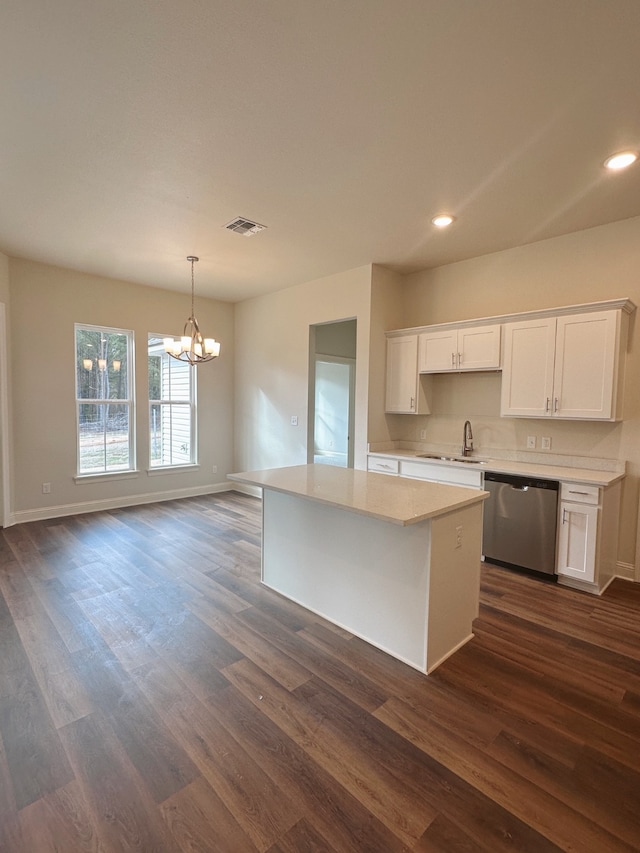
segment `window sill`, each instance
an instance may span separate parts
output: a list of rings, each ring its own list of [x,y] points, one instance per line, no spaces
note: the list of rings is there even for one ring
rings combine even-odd
[[[188,472],[200,469],[200,465],[196,463],[192,464],[188,464],[172,466],[159,466],[147,469],[147,474],[150,476]]]
[[[127,470],[125,471],[77,475],[73,478],[76,484],[89,484],[109,480],[131,479],[139,476],[139,470]]]

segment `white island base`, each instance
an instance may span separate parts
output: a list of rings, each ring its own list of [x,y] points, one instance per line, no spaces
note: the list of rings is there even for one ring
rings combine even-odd
[[[482,502],[486,492],[323,466],[298,466],[294,468],[234,475],[230,478],[263,487],[262,581],[265,585],[422,672],[429,673],[472,637],[472,623],[478,614],[482,524]],[[410,495],[412,517],[403,519],[393,512],[386,518],[383,508],[385,496],[391,504],[405,489]],[[299,481],[303,488],[286,488],[282,486],[303,469],[312,469]],[[422,500],[423,513],[416,514],[415,507]],[[373,503],[369,495],[372,487],[376,494]],[[362,501],[362,490],[368,491],[366,502]]]

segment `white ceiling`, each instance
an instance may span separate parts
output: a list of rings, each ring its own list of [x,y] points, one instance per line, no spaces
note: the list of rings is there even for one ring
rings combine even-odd
[[[197,254],[196,293],[234,301],[372,262],[407,273],[640,214],[640,164],[615,176],[602,170],[603,158],[619,149],[640,148],[640,0],[90,0],[2,0],[0,7],[0,251],[82,271],[179,290],[189,289],[188,254]],[[246,238],[223,229],[237,215],[269,226],[256,237]],[[458,216],[449,231],[435,232],[429,219],[444,209]]]

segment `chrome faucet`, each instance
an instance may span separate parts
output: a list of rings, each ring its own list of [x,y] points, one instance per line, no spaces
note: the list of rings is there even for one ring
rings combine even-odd
[[[464,425],[463,432],[463,440],[462,453],[463,457],[467,457],[472,453],[473,449],[473,435],[470,421],[466,420]]]

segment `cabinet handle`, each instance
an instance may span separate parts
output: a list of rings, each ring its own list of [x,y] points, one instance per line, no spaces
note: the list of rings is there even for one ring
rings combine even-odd
[[[414,397],[411,397],[410,400],[410,409],[414,409],[415,408]]]
[[[563,507],[563,511],[562,524],[565,524],[566,522],[566,517],[567,509]]]
[[[558,404],[559,398],[555,397],[554,400],[554,412],[556,412],[557,414],[558,408]]]
[[[462,353],[458,353],[458,366],[461,366],[463,361],[463,358]]]
[[[589,492],[573,490],[568,490],[570,495],[571,494],[575,494],[580,495],[587,496],[590,494]]]
[[[451,366],[453,367],[457,366],[455,364],[455,354],[456,353],[452,352],[451,357]]]
[[[546,399],[545,412],[549,412],[550,410],[550,397],[547,397]]]

